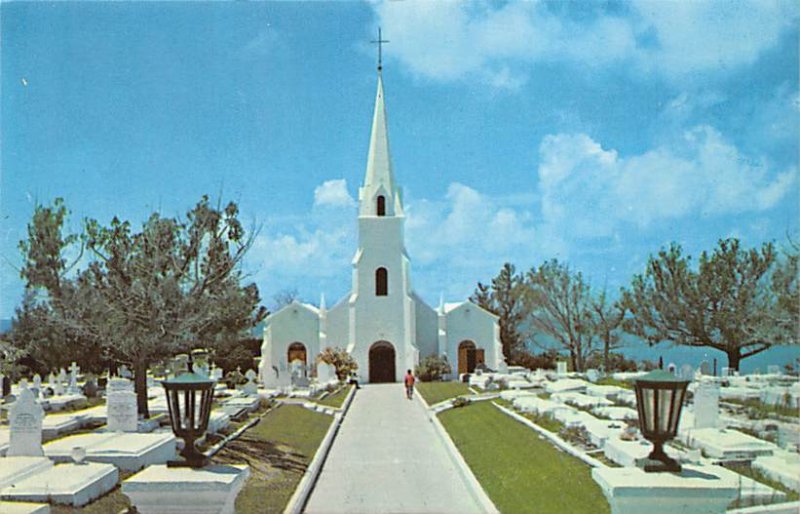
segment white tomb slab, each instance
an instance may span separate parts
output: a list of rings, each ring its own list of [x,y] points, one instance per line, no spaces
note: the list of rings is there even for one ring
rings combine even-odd
[[[570,392],[555,393],[551,395],[551,400],[562,403],[569,403],[577,405],[580,407],[600,407],[613,405],[613,402],[604,398],[595,396],[591,396],[580,393],[570,391]]]
[[[143,514],[185,514],[190,512],[197,514],[233,514],[236,497],[243,486],[249,474],[249,467],[245,465],[215,465],[197,469],[189,468],[169,468],[163,465],[149,467],[124,481],[122,485],[122,492],[130,498],[132,504]]]
[[[240,407],[252,412],[253,411],[257,410],[260,404],[260,398],[256,397],[246,397],[242,397],[234,398],[227,400],[222,403],[223,406],[234,407]]]
[[[612,400],[622,393],[626,391],[625,389],[617,386],[607,385],[603,385],[589,384],[586,389],[585,394],[592,396],[604,398]]]
[[[505,390],[500,392],[500,398],[507,401],[512,401],[517,398],[526,397],[537,397],[536,393],[528,391],[516,390]]]
[[[565,378],[567,379],[559,379],[556,381],[547,383],[545,386],[546,391],[553,394],[555,393],[571,391],[585,391],[589,383],[582,380]]]
[[[755,506],[785,501],[787,494],[750,478],[739,474],[720,465],[712,465],[702,469],[713,469],[712,473],[737,485],[737,496],[743,505]]]
[[[743,400],[754,399],[759,399],[761,395],[761,392],[759,388],[743,387],[731,386],[733,387],[720,387],[720,398],[725,399]]]
[[[632,467],[622,468],[594,468],[591,475],[601,488],[609,502],[612,514],[638,514],[651,512],[661,514],[720,514],[725,512],[727,506],[736,498],[738,490],[737,484],[713,474],[706,467],[684,466],[682,473],[646,473],[641,469]]]
[[[86,449],[86,461],[112,464],[122,470],[129,471],[136,471],[148,465],[164,463],[175,458],[176,454],[176,438],[171,432],[153,433],[146,434],[138,433],[104,432],[96,432],[65,437],[51,442],[44,446],[45,454],[57,462],[68,462],[72,460],[71,454],[74,447],[82,447]]]
[[[624,431],[626,424],[607,420],[593,419],[595,420],[584,420],[583,425],[589,435],[590,441],[594,446],[601,449],[604,448],[606,441],[613,438],[619,438]]]
[[[17,482],[28,477],[46,470],[53,466],[53,462],[46,457],[17,456],[19,457],[6,457],[0,460],[0,490],[13,485]]]
[[[6,427],[0,427],[0,456],[5,456],[9,446],[10,438],[10,430]]]
[[[593,410],[599,415],[614,420],[623,420],[627,419],[638,420],[638,412],[634,409],[628,407],[610,406],[605,407],[601,407]]]
[[[753,468],[763,473],[769,478],[777,481],[789,488],[800,493],[800,455],[782,450],[778,450],[772,456],[761,456],[756,458],[752,464]]]
[[[208,428],[208,433],[216,434],[225,428],[229,425],[231,420],[228,414],[220,410],[212,410],[209,417]]]
[[[80,428],[86,420],[85,414],[74,412],[76,413],[54,414],[48,414],[43,421],[43,434],[45,438],[52,438],[60,434]]]
[[[566,376],[568,371],[567,364],[566,362],[562,361],[558,361],[557,364],[556,372],[558,376]]]
[[[645,458],[649,455],[653,448],[652,443],[643,439],[632,441],[623,440],[619,438],[608,438],[603,446],[603,450],[606,457],[611,460],[622,466],[629,467],[635,466],[637,460]],[[665,451],[668,455],[672,456],[670,452],[665,449]]]
[[[57,394],[47,399],[48,410],[53,411],[60,411],[73,404],[86,400],[85,396],[81,394],[63,394]]]
[[[50,505],[46,503],[20,502],[12,502],[0,501],[0,513],[7,514],[50,514]]]
[[[688,430],[679,435],[688,446],[701,449],[711,458],[726,460],[752,460],[759,456],[772,455],[777,446],[773,444],[732,429],[703,428]]]
[[[0,498],[10,500],[17,500],[33,502],[50,502],[78,507],[85,505],[106,493],[115,487],[119,479],[119,470],[111,464],[85,463],[83,464],[60,464],[19,481],[12,486],[0,489]]]

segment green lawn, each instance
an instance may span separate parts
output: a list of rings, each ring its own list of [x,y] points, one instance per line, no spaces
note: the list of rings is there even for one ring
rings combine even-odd
[[[328,406],[338,408],[342,406],[349,392],[352,387],[351,385],[347,385],[340,388],[339,390],[332,394],[328,395],[317,403]]]
[[[468,387],[468,385],[460,382],[417,382],[416,388],[426,401],[428,405],[432,405],[448,399],[463,395],[472,394]]]
[[[238,439],[230,443],[213,459],[217,463],[249,463],[252,474],[236,500],[236,514],[278,513],[283,511],[301,479],[333,420],[331,416],[313,412],[296,405],[283,405],[266,414],[259,424],[247,431]]]
[[[549,443],[541,439],[536,432],[509,417],[488,402],[477,402],[466,407],[444,411],[438,416],[475,475],[498,509],[504,513],[530,512],[534,511],[538,514],[554,514],[571,513],[602,514],[611,512],[600,487],[591,479],[591,468],[577,459],[557,450]]]

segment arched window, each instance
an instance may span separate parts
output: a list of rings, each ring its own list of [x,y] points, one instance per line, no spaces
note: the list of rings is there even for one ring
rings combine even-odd
[[[382,194],[377,197],[377,216],[385,216],[386,213],[385,198]]]
[[[376,296],[388,296],[388,273],[386,268],[381,267],[376,270],[375,274],[376,292]]]

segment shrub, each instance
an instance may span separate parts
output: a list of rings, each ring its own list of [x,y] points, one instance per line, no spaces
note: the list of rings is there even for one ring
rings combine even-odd
[[[436,381],[441,380],[442,376],[451,373],[452,369],[448,361],[446,356],[430,355],[422,360],[422,362],[415,368],[415,374],[421,381]]]
[[[470,399],[466,397],[457,397],[452,400],[452,407],[454,408],[458,408],[467,406],[471,404],[472,403]]]
[[[535,369],[556,369],[556,363],[558,356],[558,352],[554,349],[550,349],[537,355],[531,353],[526,351],[520,351],[515,353],[509,360],[509,364],[522,366],[532,370]]]
[[[623,354],[611,352],[609,355],[609,365],[606,371],[609,373],[614,371],[621,372],[628,372],[637,371],[638,367],[636,361],[631,359],[626,359]],[[587,360],[585,364],[585,369],[601,369],[604,363],[603,354],[598,352],[591,355]]]
[[[317,358],[317,362],[323,362],[330,365],[333,365],[336,371],[337,377],[340,381],[346,380],[349,375],[358,369],[358,365],[354,358],[344,349],[337,347],[328,347],[323,350]]]

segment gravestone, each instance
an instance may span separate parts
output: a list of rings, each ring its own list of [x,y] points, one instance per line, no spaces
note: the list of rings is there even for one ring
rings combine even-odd
[[[60,396],[65,395],[65,384],[67,377],[66,371],[62,368],[59,373],[56,380],[55,395]]]
[[[78,374],[80,369],[77,365],[76,362],[72,362],[70,367],[69,384],[67,392],[70,394],[79,394],[80,392],[77,383]]]
[[[27,384],[23,380],[18,398],[12,405],[9,411],[9,446],[6,456],[44,456],[41,442],[42,438],[42,423],[44,416],[44,412],[31,391],[27,388]]]
[[[563,376],[567,375],[567,363],[563,361],[558,361],[557,364],[557,375],[559,376]]]
[[[727,377],[732,376],[732,368],[728,367],[723,367],[721,371],[721,376],[723,377]]]
[[[54,389],[55,389],[56,379],[56,375],[52,372],[50,372],[48,376],[48,386]]]
[[[37,399],[41,398],[42,386],[42,380],[40,374],[35,374],[33,378],[32,392]]]
[[[209,366],[207,362],[202,362],[194,365],[193,368],[195,372],[205,377],[210,377],[210,371]]]
[[[126,365],[123,365],[119,367],[118,373],[121,378],[129,379],[133,378],[133,374],[132,373]]]
[[[600,377],[600,373],[595,369],[591,369],[587,371],[586,376],[588,380],[592,383],[595,383]]]
[[[4,397],[5,395],[5,377],[1,372],[0,374],[0,399]]]
[[[317,379],[320,384],[326,384],[336,380],[335,366],[324,362],[320,362],[317,367]]]
[[[717,428],[719,421],[719,400],[720,392],[719,385],[713,382],[701,382],[696,390],[694,394],[694,406],[695,424],[694,428]]]
[[[255,371],[249,368],[245,374],[248,381],[243,387],[244,394],[252,396],[258,394],[256,379],[257,375]]]
[[[688,380],[690,381],[694,379],[694,370],[692,366],[688,364],[684,364],[681,368],[680,377],[684,380]]]
[[[121,378],[117,378],[109,381],[107,389],[107,428],[109,431],[132,432],[137,432],[138,425],[137,397],[133,389],[133,385],[129,380]]]
[[[667,367],[667,371],[673,375],[676,375],[677,371],[677,367],[675,363],[669,363]]]
[[[702,361],[700,368],[700,372],[704,375],[707,376],[711,375],[711,367],[709,362],[707,361]]]
[[[217,381],[221,380],[223,376],[223,372],[222,368],[215,368],[211,370],[211,376],[210,378]]]

